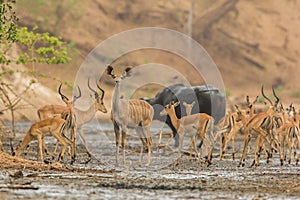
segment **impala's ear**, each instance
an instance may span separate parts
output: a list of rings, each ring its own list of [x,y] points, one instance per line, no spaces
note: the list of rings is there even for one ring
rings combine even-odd
[[[252,102],[254,103],[258,102],[259,96],[256,96],[256,99]]]
[[[249,104],[250,104],[249,97],[247,94],[246,98],[246,102]]]
[[[183,105],[186,106],[187,106],[187,104],[184,100],[183,102]]]
[[[177,102],[173,104],[175,108],[176,107],[180,104],[180,101]]]
[[[113,69],[114,68],[110,65],[108,65],[106,69],[106,73],[109,75],[114,75],[112,73]]]
[[[191,106],[194,106],[195,102],[194,100],[191,104]]]

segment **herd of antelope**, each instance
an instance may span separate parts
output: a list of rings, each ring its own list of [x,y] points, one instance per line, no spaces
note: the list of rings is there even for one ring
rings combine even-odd
[[[262,86],[261,90],[262,96],[269,102],[269,106],[263,111],[257,112],[255,108],[255,104],[258,100],[258,96],[254,101],[250,102],[249,97],[246,98],[246,107],[242,109],[237,105],[235,105],[235,112],[231,112],[227,114],[215,125],[213,117],[205,113],[190,114],[193,104],[182,103],[186,108],[187,115],[180,118],[176,117],[175,107],[180,105],[181,102],[170,101],[159,114],[169,116],[174,127],[179,135],[179,143],[178,154],[176,164],[180,161],[182,151],[183,141],[185,137],[190,136],[190,157],[192,154],[192,148],[199,161],[204,157],[207,165],[211,164],[215,141],[220,137],[220,159],[223,159],[227,152],[229,141],[232,145],[232,158],[235,159],[235,153],[234,146],[235,136],[238,131],[242,129],[244,136],[244,144],[242,154],[238,166],[244,166],[246,157],[249,150],[249,141],[255,137],[254,160],[251,166],[259,166],[260,153],[264,152],[268,163],[275,152],[279,153],[280,162],[282,166],[286,158],[290,164],[294,156],[297,165],[299,161],[300,155],[296,153],[300,145],[300,134],[299,130],[300,122],[299,114],[291,104],[288,108],[284,108],[273,88],[273,94],[276,100],[274,102],[265,95]],[[86,110],[80,110],[74,107],[75,101],[82,96],[79,86],[78,89],[79,95],[70,100],[70,99],[61,92],[62,83],[59,87],[58,91],[63,101],[67,105],[47,105],[37,110],[40,121],[33,124],[23,139],[20,147],[12,153],[18,157],[25,147],[29,145],[32,140],[38,140],[38,148],[37,159],[43,161],[43,147],[46,154],[50,154],[46,145],[44,136],[49,133],[57,139],[56,146],[52,154],[55,155],[59,142],[62,146],[57,161],[61,161],[68,145],[70,145],[70,151],[71,163],[75,162],[76,152],[76,135],[77,129],[90,158],[91,153],[87,146],[86,139],[81,127],[92,119],[97,111],[108,113],[103,101],[104,95],[104,90],[100,87],[98,82],[96,82],[97,87],[101,92],[101,94],[90,86],[90,80],[88,79],[87,83],[90,90],[94,93],[93,100],[93,104]],[[119,154],[120,136],[121,134],[122,161],[124,167],[126,164],[125,150],[127,129],[131,128],[135,129],[142,143],[140,151],[139,165],[141,165],[144,151],[148,153],[146,166],[150,165],[150,161],[153,143],[150,131],[150,127],[153,119],[154,111],[153,107],[146,101],[138,99],[126,99],[121,95],[120,88],[123,79],[130,76],[131,68],[126,68],[124,72],[120,74],[116,74],[113,67],[109,65],[104,72],[114,80],[115,84],[114,94],[112,100],[111,119],[114,127],[116,147],[116,156],[115,165],[119,166]],[[201,144],[196,145],[199,139]],[[290,153],[287,159],[287,153]],[[198,151],[200,147],[200,154]]]
[[[289,152],[288,163],[290,164],[294,155],[296,166],[298,163],[300,158],[300,154],[297,154],[297,149],[300,145],[300,131],[299,133],[300,122],[299,113],[292,104],[288,108],[284,108],[273,88],[272,87],[273,94],[276,100],[273,102],[264,94],[263,85],[261,91],[262,95],[270,104],[265,111],[255,113],[255,104],[258,100],[258,96],[253,102],[250,102],[249,97],[246,98],[247,104],[247,109],[240,109],[238,105],[235,105],[236,109],[236,112],[232,112],[226,115],[222,121],[223,125],[222,137],[220,137],[220,158],[222,159],[223,155],[226,151],[228,142],[231,140],[233,144],[232,147],[234,147],[234,137],[237,130],[243,128],[244,136],[244,145],[242,154],[238,166],[244,166],[248,150],[250,140],[255,137],[254,159],[251,166],[258,166],[261,152],[265,152],[268,164],[273,156],[273,153],[279,152],[280,164],[283,165],[286,158],[287,151]],[[233,152],[233,160],[234,158],[234,150]]]

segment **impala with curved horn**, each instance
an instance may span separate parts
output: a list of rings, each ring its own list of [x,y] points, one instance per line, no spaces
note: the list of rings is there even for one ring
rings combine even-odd
[[[68,100],[70,99],[61,92],[62,82],[59,87],[58,91],[61,96],[62,99],[66,104],[67,109],[62,112],[61,117],[66,120],[65,131],[68,130],[70,130],[70,139],[72,142],[71,146],[71,150],[72,164],[75,160],[76,154],[76,129],[77,131],[76,117],[73,109],[73,105],[77,99],[79,99],[81,96],[81,91],[78,85],[78,89],[79,93],[78,96],[73,96],[73,100]]]
[[[270,106],[266,112],[261,112],[255,115],[247,121],[245,112],[240,110],[236,104],[236,106],[238,113],[239,119],[241,119],[243,123],[244,127],[244,146],[242,155],[239,163],[238,166],[244,166],[245,158],[246,158],[247,150],[249,143],[252,137],[256,137],[255,150],[255,157],[253,163],[251,164],[257,166],[259,165],[259,161],[260,153],[263,147],[265,148],[264,143],[265,139],[271,137],[270,144],[271,148],[273,139],[272,134],[270,131],[273,127],[273,117],[276,113],[276,109],[279,101],[279,99],[274,90],[274,88],[272,88],[274,96],[275,96],[276,100],[274,104],[273,103],[264,93],[262,85],[261,92],[263,96],[263,97],[269,101],[271,105]],[[268,160],[271,156],[271,152],[270,151],[269,153]]]
[[[93,97],[94,101],[92,105],[86,110],[82,110],[75,108],[73,108],[76,117],[77,129],[86,149],[86,151],[90,158],[91,154],[91,153],[88,148],[84,132],[82,130],[82,126],[92,120],[95,115],[96,112],[99,111],[107,114],[107,110],[105,106],[103,101],[105,92],[104,91],[99,85],[96,80],[96,84],[97,88],[101,91],[101,94],[100,94],[90,86],[90,78],[88,78],[88,88],[94,93]],[[61,117],[64,112],[68,113],[68,109],[66,106],[58,105],[46,105],[39,109],[38,110],[38,115],[40,120],[42,120],[48,118],[57,117]],[[74,103],[74,99],[75,101],[80,97],[81,93],[79,86],[78,88],[80,92],[80,95],[73,97],[73,105]],[[68,99],[66,96],[62,94],[62,98],[63,98],[67,100]],[[53,153],[55,154],[57,148],[58,142]],[[47,148],[44,144],[44,147],[47,153]],[[59,92],[61,95],[61,92],[59,88]]]
[[[222,121],[218,124],[222,124],[223,126],[223,128],[222,129],[226,131],[224,132],[223,132],[220,138],[220,158],[222,161],[223,156],[226,152],[228,143],[231,141],[232,147],[232,157],[234,161],[235,159],[235,135],[238,131],[243,125],[241,122],[242,121],[237,121],[238,116],[237,112],[233,112],[226,114]],[[246,96],[247,107],[249,108],[250,112],[250,114],[245,116],[247,118],[251,117],[250,118],[254,116],[254,105],[257,101],[258,99],[258,95],[254,101],[250,102],[249,97],[250,96]]]

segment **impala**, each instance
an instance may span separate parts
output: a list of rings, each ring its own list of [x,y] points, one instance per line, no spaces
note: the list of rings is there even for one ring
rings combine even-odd
[[[255,100],[251,102],[250,103],[249,96],[246,96],[247,107],[248,107],[250,111],[249,112],[249,117],[252,118],[255,114],[255,110],[254,105],[258,100],[259,96],[256,96]]]
[[[297,147],[300,141],[300,135],[299,124],[298,113],[295,112],[295,108],[291,105],[289,110],[282,110],[283,125],[276,130],[279,136],[280,142],[280,162],[283,166],[286,155],[285,151],[285,147],[286,143],[289,149],[289,158],[288,163],[290,164],[292,160],[292,156],[293,152],[296,159],[296,165],[298,164],[300,156],[298,155],[297,154]],[[289,113],[293,113],[291,117],[288,116]]]
[[[223,129],[227,130],[225,131],[224,131],[220,138],[220,157],[221,161],[223,158],[223,156],[226,152],[228,142],[231,141],[232,147],[232,156],[233,160],[235,159],[234,154],[235,154],[234,149],[234,137],[236,132],[241,128],[242,124],[241,122],[237,122],[238,115],[236,112],[232,112],[225,115],[224,120],[221,121],[221,124],[223,124]]]
[[[25,147],[33,140],[38,140],[37,159],[43,161],[44,161],[43,157],[42,148],[42,139],[45,134],[49,133],[53,136],[62,144],[62,148],[61,150],[57,161],[59,162],[62,160],[67,144],[71,145],[72,141],[63,134],[63,132],[66,127],[66,122],[64,119],[58,118],[50,118],[34,123],[30,128],[23,139],[21,145],[17,150],[16,152],[13,152],[13,155],[19,156],[24,148]],[[73,161],[73,156],[72,158],[72,163]]]
[[[87,154],[91,157],[91,154],[88,148],[84,132],[82,130],[82,126],[87,123],[91,121],[95,115],[96,112],[99,111],[107,114],[107,110],[104,104],[103,98],[105,93],[103,89],[96,82],[97,88],[101,91],[101,95],[95,90],[90,86],[90,79],[88,79],[88,87],[94,94],[93,98],[94,100],[92,105],[86,110],[82,110],[75,108],[73,108],[76,117],[77,129],[86,149]],[[56,105],[46,105],[39,109],[38,110],[38,115],[40,120],[57,116],[61,117],[62,113],[68,110],[66,106]],[[53,153],[55,154],[57,148],[57,144]],[[47,150],[46,146],[44,146],[46,151],[47,153]]]
[[[76,100],[81,97],[81,91],[78,85],[79,93],[79,95],[78,96],[74,96],[73,100],[69,100],[69,98],[63,94],[62,93],[61,91],[62,83],[61,83],[58,91],[61,96],[62,99],[65,103],[67,107],[67,109],[63,111],[63,112],[61,115],[62,118],[66,120],[65,131],[70,130],[70,140],[72,141],[71,146],[71,150],[72,164],[75,160],[76,154],[76,128],[77,130],[76,117],[74,113],[73,106],[73,105]]]
[[[286,134],[285,139],[287,144],[289,148],[289,158],[288,163],[291,164],[292,159],[292,155],[294,151],[294,155],[296,158],[296,165],[298,164],[299,160],[299,155],[297,155],[297,145],[299,144],[300,140],[300,132],[298,124],[295,122],[290,123],[286,124],[285,128]],[[283,165],[283,159],[282,154],[280,157],[281,165]],[[283,147],[284,149],[284,146]]]
[[[206,161],[208,165],[211,163],[211,154],[213,149],[211,144],[204,143],[204,141],[209,141],[210,138],[206,138],[212,135],[213,135],[213,131],[214,119],[209,115],[205,113],[201,113],[185,116],[179,119],[177,118],[175,110],[175,107],[179,105],[180,101],[175,103],[172,101],[163,108],[165,109],[161,111],[160,115],[169,115],[169,116],[171,120],[172,124],[178,133],[179,135],[179,145],[177,161],[175,163],[176,166],[180,161],[182,147],[185,134],[191,134],[192,137],[190,145],[193,144],[195,150],[198,156],[198,153],[196,145],[196,141],[199,136],[201,140],[205,147],[209,149],[208,152],[210,152],[206,155]],[[190,155],[191,153],[191,145],[190,147]],[[204,148],[203,146],[202,149]]]
[[[223,155],[224,154],[225,154],[227,147],[228,144],[231,140],[232,148],[232,157],[234,161],[235,159],[235,149],[234,140],[236,132],[240,129],[243,125],[241,121],[237,121],[238,116],[237,112],[232,112],[230,113],[225,115],[224,119],[225,120],[220,122],[223,123],[223,129],[226,129],[226,131],[224,132],[222,137],[220,137],[220,158],[222,161]],[[246,118],[250,118],[254,116],[254,105],[257,101],[258,99],[258,95],[254,101],[250,102],[249,97],[248,95],[246,98],[247,106],[249,109],[249,116],[246,115]]]
[[[79,94],[79,95],[73,97],[73,101],[70,101],[69,98],[62,94],[61,92],[62,82],[59,87],[58,92],[60,95],[63,101],[65,102],[66,106],[56,105],[47,105],[41,108],[37,111],[40,121],[50,118],[56,118],[54,117],[64,118],[66,121],[66,127],[64,130],[66,131],[70,129],[71,129],[71,141],[72,139],[71,152],[72,159],[74,162],[75,158],[76,134],[76,118],[74,114],[73,107],[74,102],[79,98],[81,97],[81,91],[79,87],[78,86]],[[43,138],[43,145],[45,149],[46,154],[50,154],[44,140]],[[53,154],[55,154],[56,150],[58,146],[58,142],[57,141],[55,149]],[[28,143],[27,152],[29,148],[30,147],[30,143]]]
[[[126,68],[124,74],[120,75],[113,73],[114,68],[109,64],[106,69],[106,73],[112,77],[115,82],[115,88],[112,100],[112,104],[111,119],[113,122],[115,134],[116,142],[116,166],[120,165],[119,164],[119,150],[120,130],[120,126],[122,130],[122,147],[123,165],[126,166],[125,151],[127,128],[134,128],[139,135],[143,144],[141,148],[140,154],[139,165],[141,165],[142,159],[145,143],[147,143],[148,149],[148,157],[146,165],[150,165],[150,159],[152,148],[152,139],[150,133],[150,127],[154,113],[152,106],[144,100],[139,100],[135,99],[129,100],[125,98],[126,97],[121,98],[120,89],[121,82],[125,77],[129,76],[131,68]]]
[[[274,138],[272,137],[272,133],[270,133],[270,131],[273,127],[273,117],[276,112],[277,105],[279,101],[279,99],[275,93],[274,88],[273,89],[273,93],[276,99],[274,106],[273,103],[268,97],[266,97],[263,91],[263,85],[261,89],[261,90],[263,97],[264,97],[269,101],[271,105],[266,112],[261,112],[255,115],[247,121],[245,112],[240,110],[237,105],[236,107],[238,111],[238,115],[241,120],[242,120],[244,127],[244,146],[242,155],[239,163],[238,166],[244,166],[245,158],[246,158],[247,150],[249,143],[252,137],[256,137],[255,150],[255,157],[253,162],[252,165],[258,166],[259,164],[259,159],[262,148],[264,148],[264,142],[267,137],[271,137],[270,146],[272,146],[272,142]],[[268,158],[272,157],[269,154]]]

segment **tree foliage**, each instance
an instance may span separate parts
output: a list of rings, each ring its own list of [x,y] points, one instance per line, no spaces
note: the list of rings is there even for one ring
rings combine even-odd
[[[53,64],[64,64],[72,60],[67,55],[67,50],[66,43],[62,41],[59,37],[50,36],[49,33],[35,33],[37,26],[32,31],[28,31],[27,27],[22,27],[24,28],[17,29],[16,42],[20,45],[24,52],[21,54],[16,62],[19,63],[25,64],[29,62],[37,63],[44,64],[42,63]]]
[[[0,64],[8,64],[11,62],[10,60],[7,56],[8,51],[16,40],[17,30],[16,22],[19,21],[14,10],[13,12],[13,8],[11,4],[11,3],[5,3],[4,0],[0,0],[0,52]],[[15,3],[13,0],[12,3]]]
[[[18,27],[15,23],[19,20],[17,17],[12,5],[15,1],[8,2],[4,2],[4,0],[0,0],[0,64],[8,65],[12,62],[19,64],[35,63],[44,64],[42,63],[53,64],[65,64],[71,60],[67,53],[67,44],[60,37],[50,36],[49,33],[38,33],[38,28],[36,27],[29,31],[27,27]],[[14,59],[7,55],[9,51],[12,47],[12,44],[16,44],[22,51],[17,58]]]
[[[21,100],[30,106],[30,102],[24,99],[24,94],[28,92],[35,80],[33,79],[29,82],[27,84],[22,91],[17,92],[12,88],[14,87],[5,81],[12,77],[16,73],[22,73],[22,75],[33,74],[40,76],[49,77],[46,75],[42,75],[34,69],[34,64],[64,64],[72,60],[68,55],[67,43],[63,41],[61,37],[50,36],[49,33],[39,33],[37,26],[30,30],[26,27],[20,27],[16,24],[19,20],[14,9],[15,0],[0,0],[0,69],[1,67],[0,76],[0,114],[6,111],[10,111],[12,122],[12,132],[15,134],[14,122],[15,112],[25,106],[20,104]],[[11,67],[11,64],[25,64],[32,63],[33,70],[25,70],[15,69]],[[16,51],[16,46],[21,51],[14,57],[11,53]]]

